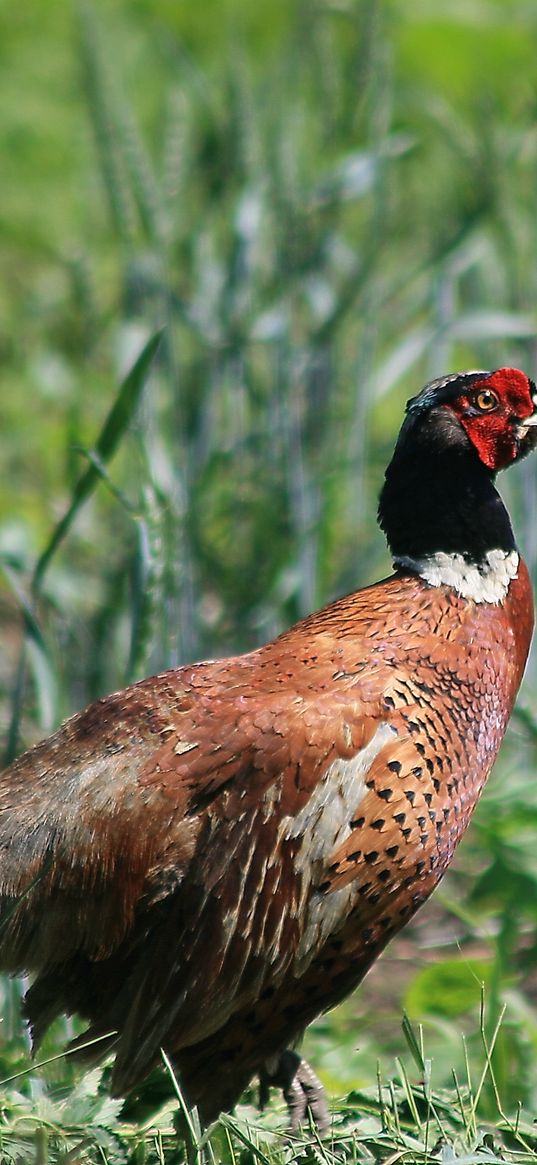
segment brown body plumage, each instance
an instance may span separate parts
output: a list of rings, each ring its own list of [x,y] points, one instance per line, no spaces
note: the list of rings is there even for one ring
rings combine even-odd
[[[352,991],[388,940],[425,900],[449,864],[497,753],[524,670],[533,622],[531,589],[525,565],[518,561],[501,602],[464,597],[455,587],[425,581],[416,568],[400,567],[392,577],[326,607],[259,650],[232,659],[189,666],[154,677],[97,702],[12,765],[0,778],[0,881],[4,918],[0,941],[0,965],[12,972],[34,972],[25,1007],[37,1041],[57,1013],[78,1011],[90,1024],[86,1039],[113,1032],[105,1045],[116,1053],[112,1087],[120,1094],[135,1086],[159,1060],[162,1047],[172,1056],[189,1101],[197,1103],[206,1121],[233,1105],[252,1076],[296,1039],[312,1019]]]

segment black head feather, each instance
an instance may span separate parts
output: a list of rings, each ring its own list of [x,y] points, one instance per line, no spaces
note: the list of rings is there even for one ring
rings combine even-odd
[[[485,380],[491,376],[491,370],[473,370],[465,372],[454,373],[432,380],[414,397],[406,403],[406,414],[414,414],[427,411],[433,406],[446,403],[454,398],[477,381]]]

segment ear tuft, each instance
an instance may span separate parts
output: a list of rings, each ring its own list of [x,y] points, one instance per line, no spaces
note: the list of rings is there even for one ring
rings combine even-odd
[[[456,395],[464,389],[469,387],[477,380],[488,378],[492,373],[488,370],[471,370],[463,372],[454,373],[432,380],[414,397],[407,402],[406,413],[417,413],[428,410],[436,404],[440,404]]]

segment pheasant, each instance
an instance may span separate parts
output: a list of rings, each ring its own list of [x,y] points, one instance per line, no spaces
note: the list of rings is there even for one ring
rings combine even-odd
[[[98,1040],[91,1053],[115,1053],[111,1090],[121,1096],[140,1083],[167,1051],[191,1104],[197,1104],[204,1123],[233,1106],[254,1075],[283,1086],[295,1126],[309,1108],[322,1127],[328,1115],[318,1080],[292,1048],[312,1019],[351,993],[388,941],[428,897],[452,859],[498,751],[523,674],[532,632],[533,606],[528,571],[517,550],[508,514],[494,486],[495,474],[537,446],[536,384],[515,368],[453,374],[431,382],[410,403],[380,497],[379,520],[394,557],[394,574],[316,612],[266,645],[243,656],[188,665],[136,683],[89,706],[0,774],[0,967],[34,976],[23,1004],[35,1045],[60,1012],[77,1013],[90,1024],[80,1041]]]

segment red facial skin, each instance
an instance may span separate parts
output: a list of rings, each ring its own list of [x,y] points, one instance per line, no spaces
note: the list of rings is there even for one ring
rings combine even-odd
[[[525,374],[515,368],[500,368],[490,376],[474,382],[466,394],[462,394],[447,405],[456,415],[476,449],[482,462],[492,471],[503,469],[513,462],[522,452],[521,446],[526,434],[518,425],[536,411],[536,403],[532,397],[532,385]],[[491,390],[496,396],[499,402],[494,409],[480,410],[477,402],[483,390]]]

